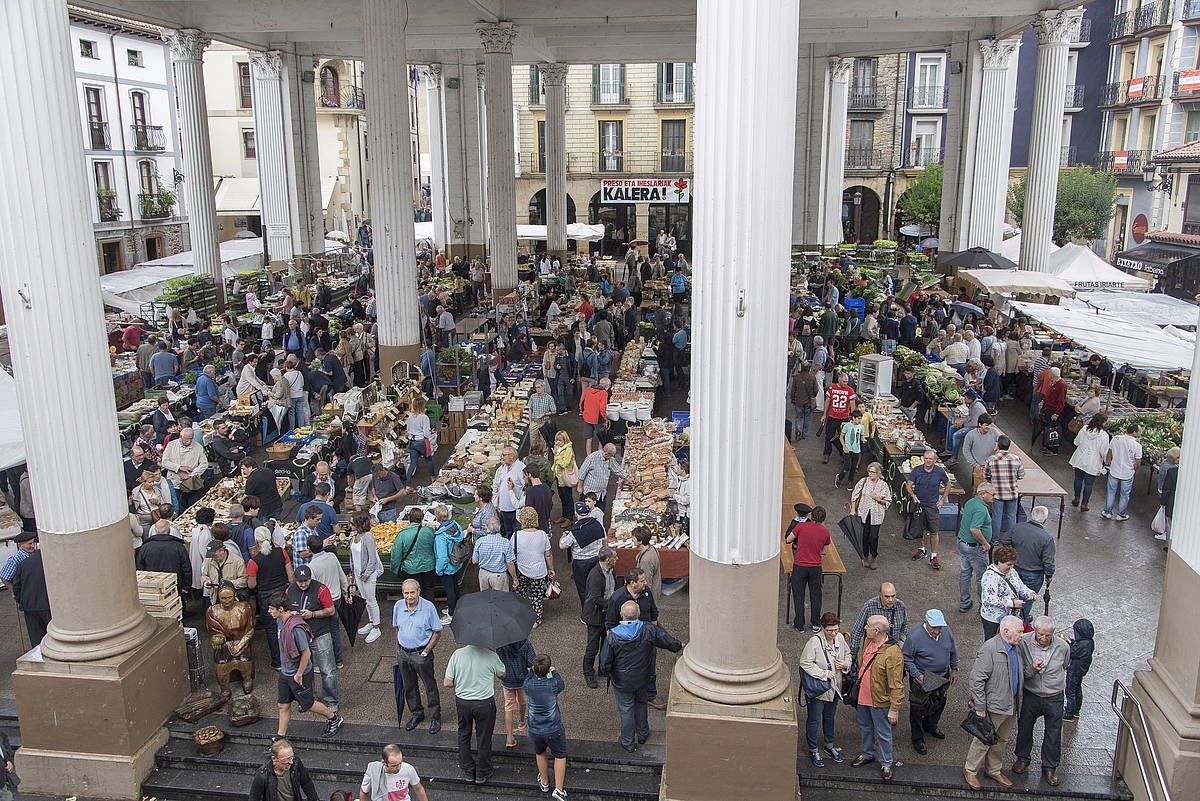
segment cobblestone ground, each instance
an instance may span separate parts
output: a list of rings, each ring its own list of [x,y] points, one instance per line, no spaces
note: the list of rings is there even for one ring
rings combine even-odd
[[[1134,670],[1143,667],[1153,649],[1165,556],[1148,529],[1157,504],[1146,492],[1147,473],[1140,472],[1128,523],[1101,520],[1102,500],[1094,500],[1089,514],[1067,507],[1058,554],[1058,571],[1053,586],[1052,617],[1063,628],[1079,617],[1089,617],[1096,625],[1097,656],[1085,683],[1085,701],[1079,722],[1065,724],[1063,771],[1092,773],[1110,766],[1117,722],[1108,704],[1113,679],[1129,680]],[[881,536],[879,570],[867,571],[858,564],[846,540],[833,528],[850,493],[833,488],[834,465],[821,465],[819,440],[799,442],[797,453],[815,500],[830,509],[831,529],[847,564],[841,613],[848,627],[863,601],[877,592],[880,581],[894,581],[913,621],[935,605],[946,612],[960,650],[965,674],[982,639],[978,613],[957,613],[958,556],[951,542],[941,548],[943,570],[933,573],[925,563],[909,560],[913,548],[901,538],[899,518],[889,517]],[[588,690],[581,679],[579,661],[586,640],[566,558],[556,549],[557,570],[564,581],[564,597],[547,605],[547,622],[532,635],[537,650],[549,653],[568,684],[561,703],[571,738],[602,740],[616,739],[616,704],[606,689]],[[389,626],[392,601],[381,602],[386,635],[372,645],[347,648],[345,668],[339,671],[341,710],[349,721],[387,725],[396,721],[391,681],[394,640]],[[896,733],[899,760],[949,765],[962,763],[967,737],[957,725],[965,713],[966,692],[962,682],[951,689],[943,722],[946,741],[927,740],[931,752],[922,758],[910,749],[906,708]],[[18,653],[17,614],[11,600],[0,600],[0,679],[0,695],[12,695],[10,674]],[[785,583],[781,575],[777,619],[779,647],[794,673],[807,634],[800,634],[784,622]],[[659,600],[662,625],[686,642],[688,634],[687,590]],[[260,674],[255,691],[267,715],[274,715],[274,674],[267,665],[265,644],[259,634],[254,644]],[[1030,433],[1023,408],[1001,407],[1000,425],[1024,446]],[[850,711],[838,709],[837,740],[852,756],[858,750],[858,732]],[[1062,485],[1070,489],[1069,444],[1061,456],[1039,462]],[[448,630],[435,655],[439,680],[455,644]],[[651,748],[662,746],[665,714],[651,709]],[[665,692],[676,656],[660,652],[659,687]],[[443,689],[444,724],[451,729],[455,723],[450,692]],[[678,391],[658,412],[686,406],[686,394]],[[826,579],[826,609],[836,605],[836,580]],[[563,420],[581,448],[578,417]],[[1047,526],[1058,526],[1057,503]],[[188,625],[204,625],[192,612]]]

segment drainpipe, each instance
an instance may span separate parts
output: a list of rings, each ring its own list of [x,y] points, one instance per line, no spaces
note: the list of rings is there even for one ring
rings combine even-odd
[[[120,145],[121,159],[124,169],[124,181],[129,211],[129,232],[135,243],[136,249],[136,226],[134,222],[135,207],[132,200],[132,192],[130,188],[130,177],[128,169],[128,159],[125,143],[125,129],[123,121],[121,98],[121,89],[115,52],[115,34],[110,33],[109,37],[110,45],[110,52],[112,60],[114,89],[116,97],[117,121],[120,138]],[[139,255],[135,251],[135,258]]]

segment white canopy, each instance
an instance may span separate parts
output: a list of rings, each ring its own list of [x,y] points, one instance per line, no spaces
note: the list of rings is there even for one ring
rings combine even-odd
[[[0,368],[0,470],[5,470],[25,462],[25,451],[23,431],[18,409],[14,378],[2,368]]]
[[[569,223],[567,227],[567,237],[572,240],[589,242],[602,240],[604,236],[604,226],[599,224],[595,225],[580,223]],[[530,240],[546,240],[548,236],[546,225],[516,225],[516,238]],[[434,227],[432,222],[418,222],[414,224],[416,240],[434,240]]]
[[[1133,275],[1116,268],[1097,255],[1089,248],[1083,245],[1069,243],[1049,256],[1048,265],[1051,271],[1077,289],[1103,289],[1128,290],[1148,292],[1153,286],[1153,282]]]
[[[1015,263],[1019,264],[1022,238],[1022,233],[1018,230],[1016,234],[1002,241],[999,251],[1000,255],[1004,256]],[[1051,241],[1048,252],[1053,253],[1059,250],[1058,246]]]
[[[1155,372],[1178,369],[1192,369],[1194,346],[1164,332],[1156,326],[1125,320],[1109,312],[1065,308],[1061,306],[1021,302],[1013,302],[1013,308],[1069,338],[1081,346],[1110,360],[1119,366],[1127,364],[1137,369]]]
[[[1078,293],[1075,299],[1064,299],[1060,305],[1069,308],[1088,310],[1101,309],[1121,319],[1152,325],[1197,326],[1200,321],[1200,306],[1160,293],[1110,291],[1092,291]]]
[[[974,270],[960,270],[957,276],[968,280],[986,291],[1011,294],[1045,295],[1059,297],[1074,297],[1076,293],[1070,285],[1056,276],[1046,273],[1023,270],[999,269],[976,269]]]

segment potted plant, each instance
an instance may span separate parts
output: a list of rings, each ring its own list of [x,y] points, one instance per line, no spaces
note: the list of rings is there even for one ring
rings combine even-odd
[[[101,221],[108,222],[119,220],[123,215],[123,211],[116,204],[117,194],[115,190],[109,189],[97,189],[96,193],[99,203],[99,209]]]

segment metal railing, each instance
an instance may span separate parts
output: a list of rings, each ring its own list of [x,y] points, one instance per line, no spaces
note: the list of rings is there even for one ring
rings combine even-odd
[[[88,122],[89,132],[90,149],[97,150],[111,150],[109,134],[109,127],[107,122],[93,121]]]
[[[129,127],[134,149],[138,151],[153,152],[165,151],[165,138],[162,126],[155,126],[134,124]]]
[[[365,89],[351,86],[341,88],[336,96],[324,93],[320,95],[319,101],[321,108],[336,108],[360,110],[366,110]]]
[[[862,170],[881,169],[885,161],[885,149],[866,146],[851,146],[846,149],[845,168]]]
[[[920,167],[932,164],[941,164],[943,160],[943,149],[940,147],[912,147],[908,152],[905,166],[910,168],[915,167]]]
[[[694,87],[692,83],[681,79],[682,80],[665,81],[656,85],[656,102],[660,104],[689,103],[694,102]]]
[[[1116,106],[1158,101],[1163,98],[1166,84],[1165,76],[1155,75],[1149,75],[1133,79],[1105,84],[1099,106]]]
[[[119,220],[122,216],[123,212],[117,205],[116,193],[111,190],[97,190],[97,198],[100,220],[103,222],[114,222]]]
[[[1109,36],[1110,40],[1133,36],[1155,27],[1171,25],[1171,8],[1172,4],[1170,0],[1163,0],[1163,2],[1155,2],[1143,3],[1139,8],[1114,16],[1110,28]]]
[[[600,151],[597,155],[597,159],[596,163],[598,172],[620,172],[624,171],[624,163],[623,154],[619,151]]]
[[[623,173],[647,175],[655,175],[665,173],[690,173],[694,165],[693,152],[665,150],[648,152],[644,149],[635,151],[568,151],[565,157],[568,175],[586,175],[598,173]],[[521,173],[530,175],[545,173],[546,168],[545,154],[532,151],[522,151],[516,156]]]
[[[1103,171],[1126,175],[1141,175],[1143,166],[1151,161],[1156,151],[1152,150],[1134,150],[1110,151],[1100,151],[1097,155],[1096,168]]]
[[[1092,20],[1086,17],[1080,20],[1080,28],[1073,40],[1074,43],[1086,44],[1090,42],[1091,38]],[[1194,1],[1200,1],[1200,0],[1191,0]]]
[[[848,106],[850,110],[879,109],[885,108],[887,101],[887,94],[884,88],[876,86],[863,87],[852,85],[850,88]]]
[[[174,209],[174,202],[164,202],[164,198],[158,193],[139,193],[137,197],[139,206],[139,215],[142,220],[150,220],[165,219],[171,217]]]
[[[592,89],[592,104],[597,105],[626,105],[628,101],[624,82],[608,81],[593,82]]]
[[[936,85],[932,86],[914,85],[908,89],[908,105],[912,108],[946,108],[948,104],[949,87]]]
[[[1065,145],[1061,146],[1060,165],[1062,168],[1077,166],[1077,147],[1070,145]]]
[[[1117,761],[1121,750],[1119,746],[1122,736],[1126,735],[1131,746],[1145,787],[1151,801],[1171,801],[1172,795],[1166,782],[1165,773],[1152,737],[1142,704],[1120,680],[1114,680],[1110,704],[1119,721],[1117,736],[1118,746],[1114,751],[1112,774],[1114,778],[1121,777]],[[1137,730],[1127,714],[1126,703],[1131,703],[1136,714]]]
[[[1178,71],[1174,72],[1172,83],[1172,95],[1177,99],[1183,99],[1200,98],[1200,75],[1197,70],[1189,70],[1184,72]],[[1181,87],[1181,78],[1184,78],[1187,85]],[[1200,0],[1196,1],[1200,4]]]
[[[1066,88],[1064,107],[1067,109],[1081,109],[1084,105],[1086,90],[1085,84],[1068,84]]]
[[[1200,21],[1200,0],[1186,0],[1181,11],[1181,20],[1186,21]]]

